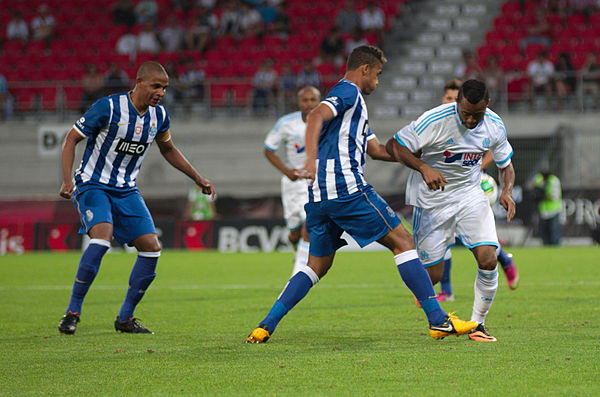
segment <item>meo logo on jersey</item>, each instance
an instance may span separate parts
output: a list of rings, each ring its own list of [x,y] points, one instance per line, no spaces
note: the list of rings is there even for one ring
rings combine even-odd
[[[482,157],[483,157],[484,153],[460,153],[453,155],[448,151],[446,151],[443,153],[445,157],[444,162],[447,163],[452,163],[456,161],[463,159],[462,166],[473,166],[477,164]]]
[[[131,155],[135,155],[139,156],[144,154],[148,146],[148,145],[143,143],[131,141],[123,140],[125,139],[120,139],[115,149],[116,152]]]

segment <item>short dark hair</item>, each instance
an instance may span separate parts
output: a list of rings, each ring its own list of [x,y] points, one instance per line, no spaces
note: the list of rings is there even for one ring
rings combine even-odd
[[[459,90],[462,84],[462,81],[458,79],[455,78],[455,79],[448,80],[444,86],[443,91],[445,92],[448,90]]]
[[[351,53],[348,58],[346,68],[348,70],[354,70],[361,66],[366,64],[372,67],[379,63],[384,64],[387,60],[384,55],[383,51],[379,48],[371,45],[362,45],[355,48]]]
[[[489,93],[487,88],[484,82],[479,80],[474,79],[470,79],[463,83],[459,90],[458,97],[459,102],[463,97],[467,99],[471,104],[476,104],[483,100],[486,102],[489,102]]]

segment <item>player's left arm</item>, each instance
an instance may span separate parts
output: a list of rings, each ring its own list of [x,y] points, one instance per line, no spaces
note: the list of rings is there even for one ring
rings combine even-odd
[[[516,212],[516,207],[515,203],[512,198],[512,192],[514,184],[515,176],[515,172],[512,163],[510,163],[504,168],[499,169],[499,180],[501,184],[502,192],[499,200],[500,204],[504,207],[507,212],[507,221],[510,222],[513,218]]]
[[[211,196],[211,200],[215,196],[216,192],[211,182],[199,174],[196,170],[174,144],[171,138],[169,130],[168,130],[163,133],[164,135],[163,139],[157,138],[156,141],[162,156],[174,167],[186,175],[196,183],[201,189],[204,194]]]
[[[368,140],[366,150],[367,154],[374,160],[379,160],[393,162],[396,160],[386,151],[386,146],[380,143],[375,135],[371,135],[373,136]]]

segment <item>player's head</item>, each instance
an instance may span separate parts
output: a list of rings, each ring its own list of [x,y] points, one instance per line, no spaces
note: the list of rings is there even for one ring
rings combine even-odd
[[[453,79],[446,82],[441,99],[442,104],[453,103],[457,101],[458,93],[460,88],[462,84],[462,81],[458,79]]]
[[[302,114],[303,118],[305,118],[311,110],[315,108],[319,103],[321,99],[321,93],[316,87],[312,86],[307,86],[300,88],[297,94],[297,98],[298,106]]]
[[[169,78],[167,73],[160,63],[152,61],[148,61],[143,63],[137,71],[136,82],[134,93],[139,100],[146,106],[157,106],[159,102],[165,94],[168,84]]]
[[[464,82],[460,88],[457,99],[459,116],[464,126],[470,129],[474,128],[483,120],[487,106],[489,102],[489,94],[485,83],[479,80],[471,79]]]
[[[384,55],[382,50],[377,47],[369,45],[362,45],[355,48],[348,57],[346,67],[347,73],[352,74],[352,81],[358,85],[362,93],[367,95],[374,91],[378,84],[378,77],[382,70],[383,65],[387,60]]]

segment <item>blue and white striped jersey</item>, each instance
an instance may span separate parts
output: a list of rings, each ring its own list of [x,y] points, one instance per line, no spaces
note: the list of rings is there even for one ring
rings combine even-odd
[[[406,188],[406,204],[428,209],[462,201],[483,198],[483,193],[480,187],[480,164],[485,152],[490,151],[498,168],[505,168],[510,164],[513,150],[507,139],[506,129],[501,118],[490,109],[486,109],[484,118],[474,129],[468,129],[463,125],[459,116],[456,103],[441,105],[428,111],[396,133],[395,139],[412,152],[422,151],[421,160],[442,173],[448,182],[443,190],[432,191],[428,188],[419,172],[411,170]]]
[[[315,181],[309,189],[309,202],[316,202],[339,198],[355,193],[362,187],[367,186],[364,176],[363,166],[365,162],[366,145],[368,140],[375,138],[368,126],[368,114],[365,102],[358,87],[348,80],[342,79],[330,90],[326,99],[321,102],[330,107],[335,117],[324,123],[319,140]]]
[[[114,187],[134,187],[141,164],[155,138],[166,141],[170,140],[170,135],[165,133],[169,128],[170,124],[168,114],[163,106],[151,107],[141,116],[133,105],[127,92],[104,97],[98,101],[72,126],[78,133],[88,140],[81,163],[75,174],[76,183],[94,182]]]

